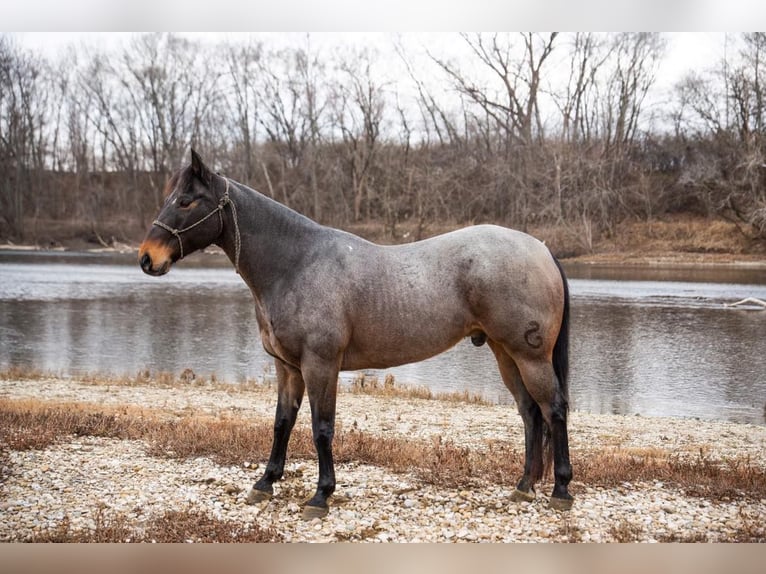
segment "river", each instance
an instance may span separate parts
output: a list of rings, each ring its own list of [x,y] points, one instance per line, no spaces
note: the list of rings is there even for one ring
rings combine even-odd
[[[0,368],[27,367],[68,375],[88,373],[134,374],[143,369],[178,373],[186,368],[232,382],[273,376],[273,364],[260,345],[250,293],[236,273],[213,256],[202,255],[179,264],[168,275],[156,279],[143,274],[130,256],[1,252],[0,257]],[[571,292],[570,392],[572,409],[591,412],[715,419],[761,424],[766,423],[766,312],[754,307],[728,308],[727,304],[750,296],[766,300],[766,269],[728,268],[623,267],[567,265]],[[381,378],[393,373],[397,384],[425,386],[436,392],[469,390],[499,404],[513,402],[501,382],[488,346],[476,348],[466,340],[447,352],[423,362],[366,374]],[[352,372],[341,377],[345,384],[355,376]]]

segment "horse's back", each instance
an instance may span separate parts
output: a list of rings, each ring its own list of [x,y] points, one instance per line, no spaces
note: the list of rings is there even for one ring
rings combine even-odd
[[[532,236],[520,231],[495,225],[486,224],[467,227],[420,242],[411,244],[411,249],[402,254],[404,258],[413,257],[418,265],[423,265],[434,276],[452,276],[463,282],[473,283],[477,288],[482,284],[485,289],[502,292],[515,299],[524,299],[529,287],[545,288],[550,285],[554,289],[561,284],[560,274],[551,254],[545,244]]]
[[[490,262],[497,258],[507,259],[509,256],[517,260],[523,260],[544,257],[549,252],[543,243],[529,234],[513,229],[491,224],[482,224],[463,228],[399,247],[409,248],[414,252],[433,253],[440,256],[445,252],[470,256],[475,252],[489,258]]]
[[[465,228],[411,244],[385,247],[369,247],[357,260],[354,295],[348,301],[348,315],[353,321],[353,337],[347,358],[347,369],[373,359],[378,367],[422,359],[442,351],[475,330],[485,331],[488,336],[511,341],[521,338],[531,322],[540,325],[541,331],[552,330],[560,317],[559,307],[563,298],[560,274],[545,244],[524,233],[493,225],[480,225]]]

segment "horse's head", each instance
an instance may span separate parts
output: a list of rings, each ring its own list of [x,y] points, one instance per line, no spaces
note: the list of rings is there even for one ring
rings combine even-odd
[[[228,190],[228,180],[212,173],[192,148],[191,153],[191,164],[181,169],[172,176],[165,186],[165,202],[140,246],[138,255],[141,268],[145,273],[156,276],[166,274],[174,262],[195,251],[208,246],[220,236],[223,226],[223,209],[229,201]]]

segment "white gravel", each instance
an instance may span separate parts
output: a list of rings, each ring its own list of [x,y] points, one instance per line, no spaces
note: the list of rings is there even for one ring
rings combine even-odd
[[[561,514],[548,508],[546,495],[529,504],[510,503],[511,488],[485,483],[462,491],[426,485],[412,473],[395,474],[388,469],[356,464],[336,464],[338,484],[328,517],[307,522],[301,519],[301,503],[313,494],[317,472],[315,461],[288,461],[284,480],[275,485],[275,498],[256,507],[243,504],[248,488],[261,475],[264,461],[235,467],[221,466],[206,458],[177,460],[148,456],[144,442],[90,437],[71,437],[43,450],[10,452],[10,472],[0,486],[0,541],[19,541],[56,526],[67,516],[72,528],[92,528],[97,507],[125,515],[139,527],[149,518],[168,510],[200,509],[216,517],[274,528],[288,541],[501,541],[609,541],[626,537],[647,542],[671,536],[727,542],[744,526],[763,530],[766,519],[766,500],[737,499],[717,502],[690,496],[662,482],[627,483],[615,488],[596,488],[574,481],[571,488],[576,500],[573,510]],[[379,435],[430,441],[437,437],[478,450],[494,440],[513,441],[523,450],[522,422],[514,408],[340,393],[337,424]],[[638,453],[654,448],[688,457],[704,456],[712,461],[749,457],[752,464],[765,465],[766,426],[678,419],[593,415],[574,411],[569,420],[572,452],[606,448]],[[0,397],[12,399],[34,398],[48,401],[141,406],[183,415],[199,413],[240,417],[248,421],[271,420],[276,399],[274,390],[225,388],[106,385],[59,379],[27,381],[0,380]],[[310,426],[307,405],[300,415],[298,425]],[[543,483],[537,491],[547,495],[552,485]]]

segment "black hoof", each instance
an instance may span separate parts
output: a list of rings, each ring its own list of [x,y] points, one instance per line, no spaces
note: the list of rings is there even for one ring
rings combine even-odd
[[[516,489],[511,496],[511,502],[531,502],[535,500],[536,495],[534,490],[530,490],[529,492],[525,492],[518,489]]]
[[[247,496],[246,500],[246,504],[251,505],[259,504],[259,503],[270,500],[273,496],[272,492],[251,488]]]
[[[302,515],[302,519],[305,521],[310,521],[316,518],[323,518],[328,515],[329,511],[329,507],[327,506],[324,507],[307,505],[303,508]]]
[[[552,496],[549,501],[549,506],[553,509],[559,511],[567,511],[571,509],[573,505],[574,499],[573,497],[569,496],[566,498],[561,498]]]

